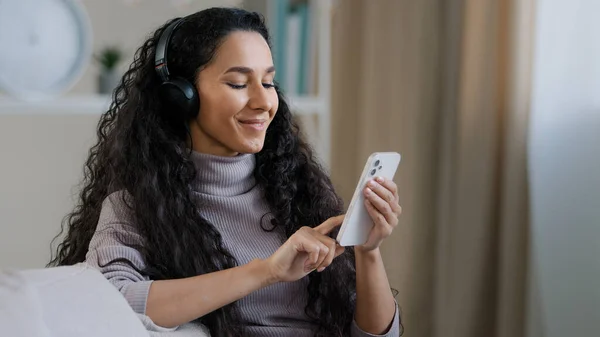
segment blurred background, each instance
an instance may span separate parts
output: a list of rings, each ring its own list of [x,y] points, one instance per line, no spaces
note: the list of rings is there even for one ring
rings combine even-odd
[[[110,102],[111,91],[147,35],[166,20],[212,6],[238,6],[264,13],[271,28],[277,75],[308,138],[341,194],[348,203],[367,156],[373,151],[399,151],[403,159],[396,176],[403,212],[400,225],[382,248],[391,285],[398,290],[406,336],[425,337],[518,337],[599,336],[596,325],[600,318],[600,72],[600,1],[592,0],[297,0],[79,0],[2,0],[0,10],[0,268],[42,268],[50,259],[50,242],[60,229],[61,220],[73,207],[87,152],[95,140],[95,124]]]

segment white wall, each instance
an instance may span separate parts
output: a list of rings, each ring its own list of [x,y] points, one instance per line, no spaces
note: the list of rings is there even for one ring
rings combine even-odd
[[[89,147],[94,140],[95,134],[94,129],[100,115],[64,115],[38,116],[34,115],[14,116],[0,114],[0,267],[42,267],[49,261],[51,240],[58,232],[61,220],[70,210],[73,204],[72,194],[77,191],[76,187],[82,175],[83,164]]]
[[[530,286],[531,297],[529,323],[529,337],[600,336],[597,324],[600,320],[600,19],[600,1],[588,0],[538,0],[537,5],[537,23],[530,145],[530,169],[532,200],[532,278]]]

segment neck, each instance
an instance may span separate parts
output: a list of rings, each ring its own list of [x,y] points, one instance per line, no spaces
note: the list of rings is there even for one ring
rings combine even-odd
[[[254,178],[255,156],[252,154],[239,154],[232,156],[221,156],[193,151],[191,157],[197,170],[197,176],[193,187],[196,192],[220,196],[233,196],[243,194],[252,189],[257,184]]]

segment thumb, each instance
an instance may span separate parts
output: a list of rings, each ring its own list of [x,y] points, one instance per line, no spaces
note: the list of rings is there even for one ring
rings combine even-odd
[[[326,235],[330,233],[333,229],[341,225],[344,219],[345,215],[346,214],[343,214],[338,216],[329,218],[324,222],[315,228],[315,230],[324,235]]]
[[[335,250],[335,254],[334,257],[336,258],[341,255],[341,254],[345,252],[345,248],[342,246],[337,245]]]

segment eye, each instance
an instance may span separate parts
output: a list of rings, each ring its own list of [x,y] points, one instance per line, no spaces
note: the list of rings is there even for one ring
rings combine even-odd
[[[267,89],[273,88],[276,86],[272,83],[263,83],[263,87]]]
[[[239,85],[231,83],[227,83],[227,85],[234,89],[238,89],[238,90],[246,88],[246,85]]]

